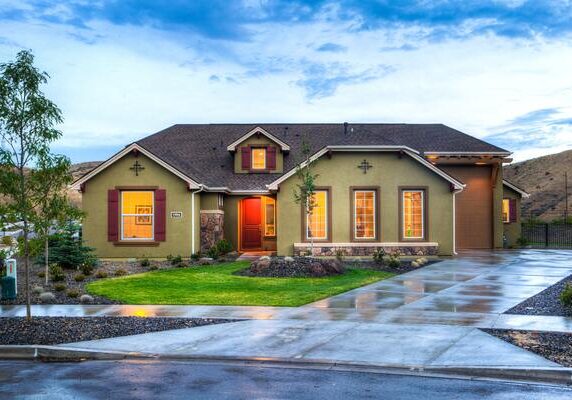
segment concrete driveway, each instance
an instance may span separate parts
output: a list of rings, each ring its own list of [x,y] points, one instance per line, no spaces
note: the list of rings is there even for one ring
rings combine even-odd
[[[256,319],[241,322],[62,345],[68,347],[107,351],[132,351],[155,354],[186,356],[275,358],[410,367],[437,366],[467,366],[525,368],[559,368],[557,364],[481,332],[477,327],[533,327],[541,325],[549,330],[572,331],[572,322],[566,318],[501,315],[501,313],[572,273],[572,251],[528,251],[471,253],[298,308],[217,307],[185,308],[185,315],[220,317],[252,316]],[[169,307],[161,307],[161,313],[169,313]],[[261,315],[256,320],[257,308]]]

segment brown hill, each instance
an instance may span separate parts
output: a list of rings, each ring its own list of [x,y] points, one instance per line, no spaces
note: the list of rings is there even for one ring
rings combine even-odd
[[[86,162],[74,164],[71,165],[70,171],[73,177],[74,181],[101,164],[101,161],[92,161],[90,162]],[[75,190],[68,190],[68,196],[71,202],[77,206],[81,206],[81,193]]]
[[[568,172],[568,190],[569,212],[572,205],[572,150],[540,157],[513,164],[504,168],[504,177],[527,191],[531,196],[523,201],[523,211],[525,219],[531,215],[547,221],[563,217],[565,209],[565,182],[564,173]]]

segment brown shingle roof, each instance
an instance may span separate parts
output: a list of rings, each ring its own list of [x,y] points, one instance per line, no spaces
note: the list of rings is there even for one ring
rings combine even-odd
[[[421,152],[507,152],[505,150],[441,124],[349,124],[346,131],[343,124],[178,124],[137,141],[136,143],[195,180],[210,187],[227,187],[233,190],[264,190],[266,185],[278,178],[279,174],[234,174],[233,155],[226,150],[228,145],[256,127],[260,127],[291,146],[291,152],[284,155],[284,173],[294,168],[298,161],[302,141],[306,140],[311,146],[313,153],[328,145],[383,145],[406,146]]]

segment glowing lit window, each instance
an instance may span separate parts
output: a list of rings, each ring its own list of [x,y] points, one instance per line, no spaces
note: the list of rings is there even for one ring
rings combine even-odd
[[[125,191],[121,193],[121,240],[153,240],[154,236],[154,191]]]
[[[502,214],[503,222],[507,223],[510,222],[510,200],[508,199],[503,199],[502,206]]]
[[[251,157],[252,157],[251,164],[251,169],[256,170],[264,170],[266,167],[266,149],[264,148],[252,148]]]
[[[376,235],[376,228],[375,224],[376,216],[376,211],[375,207],[376,199],[376,192],[373,190],[354,190],[354,239],[375,239]]]
[[[264,235],[268,237],[272,237],[276,236],[276,226],[275,219],[276,221],[276,216],[275,199],[268,197],[264,197],[264,208],[265,212],[264,217]]]
[[[307,220],[306,239],[312,239],[325,240],[327,239],[328,223],[328,191],[324,190],[318,190],[314,192],[312,200],[313,207],[312,212],[307,214]]]
[[[424,191],[420,190],[405,190],[402,192],[403,218],[403,237],[409,239],[422,239],[424,236]]]

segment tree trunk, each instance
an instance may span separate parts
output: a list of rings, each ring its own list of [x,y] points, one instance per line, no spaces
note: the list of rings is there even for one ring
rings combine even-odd
[[[46,236],[45,243],[45,250],[44,248],[45,254],[45,283],[46,287],[48,285],[49,277],[48,278],[49,272],[49,243],[48,236]]]
[[[25,283],[26,307],[26,317],[29,322],[31,319],[31,303],[30,282],[29,259],[29,253],[28,230],[28,222],[26,218],[24,218],[24,261]]]

